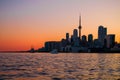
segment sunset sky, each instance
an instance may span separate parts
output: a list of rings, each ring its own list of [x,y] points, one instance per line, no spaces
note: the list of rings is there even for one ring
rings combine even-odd
[[[66,32],[69,32],[71,36],[73,32],[73,29],[78,28],[79,13],[80,15],[81,13],[82,21],[82,35],[86,35],[86,36],[91,33],[94,37],[94,39],[97,38],[98,25],[102,25],[106,27],[107,27],[108,33],[109,34],[116,34],[116,41],[120,42],[120,0],[0,0],[0,51],[7,51],[12,50],[10,51],[19,50],[27,50],[31,48],[32,45],[35,49],[37,49],[43,46],[45,41],[49,41],[53,40],[54,41],[58,41],[65,37]]]

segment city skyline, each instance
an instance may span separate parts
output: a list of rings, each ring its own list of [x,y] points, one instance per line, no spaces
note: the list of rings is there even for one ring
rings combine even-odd
[[[91,53],[97,52],[100,53],[98,52],[103,53],[104,51],[104,53],[108,52],[106,53],[111,52],[111,53],[115,52],[119,52],[120,50],[120,43],[115,42],[115,36],[117,35],[113,34],[109,34],[106,32],[108,32],[106,27],[102,26],[103,25],[98,26],[98,38],[94,39],[93,36],[94,38],[93,34],[88,34],[87,36],[85,35],[81,35],[82,29],[81,31],[82,26],[81,23],[82,19],[81,21],[81,16],[79,16],[79,25],[78,29],[74,28],[76,29],[73,29],[73,34],[71,35],[68,34],[70,33],[66,33],[66,37],[65,38],[61,38],[61,40],[57,41],[53,40],[55,41],[47,41],[44,43],[44,47],[40,48],[36,50],[35,51],[34,47],[30,47],[32,48],[28,51],[31,52],[56,52],[56,51],[59,52],[66,52],[79,53],[83,52],[85,53],[90,52],[88,53],[92,52]]]
[[[120,14],[119,8],[120,10],[119,0],[103,0],[99,1],[91,0],[93,1],[83,0],[75,0],[77,1],[71,0],[72,1],[65,0],[67,1],[61,0],[57,1],[53,0],[51,1],[45,0],[47,1],[41,0],[42,1],[37,0],[33,1],[34,0],[26,1],[22,1],[24,0],[19,1],[11,0],[12,1],[5,0],[1,0],[0,5],[1,3],[0,12],[1,10],[0,18],[1,16],[0,23],[0,38],[1,36],[0,43],[0,51],[19,50],[28,50],[32,44],[34,48],[37,49],[43,46],[45,41],[54,41],[54,40],[58,41],[62,38],[65,37],[65,33],[67,32],[71,35],[74,28],[78,29],[79,24],[78,22],[79,18],[78,20],[79,13],[81,13],[82,19],[82,34],[80,35],[84,35],[93,34],[94,38],[94,39],[98,37],[97,34],[97,29],[99,25],[102,25],[108,28],[108,34],[115,34],[116,36],[116,41],[119,42],[120,40],[120,36],[119,32],[120,28],[119,27],[120,25],[119,20],[120,22],[120,17],[119,12]]]

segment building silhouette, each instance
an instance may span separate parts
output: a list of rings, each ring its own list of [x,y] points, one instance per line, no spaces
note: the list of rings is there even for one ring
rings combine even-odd
[[[109,36],[108,34],[106,38],[107,44],[107,48],[113,48],[115,44],[115,35],[113,34],[109,34]]]
[[[70,41],[69,40],[69,33],[66,33],[66,40]]]
[[[109,52],[113,50],[119,50],[120,52],[120,44],[116,44],[115,41],[115,34],[111,34],[107,35],[107,28],[103,26],[102,25],[98,26],[98,39],[93,39],[93,34],[88,34],[88,39],[86,35],[81,35],[81,28],[82,30],[81,21],[81,14],[79,17],[79,24],[78,29],[75,29],[74,28],[73,33],[70,37],[69,33],[66,33],[66,35],[65,39],[63,38],[62,37],[61,41],[49,41],[45,42],[45,44],[43,48],[39,49],[39,51],[45,51],[49,52],[55,49],[57,49],[57,51],[64,52]]]
[[[93,42],[93,36],[94,35],[90,34],[88,36],[88,42],[91,43]]]
[[[103,27],[105,26],[100,25],[98,28],[98,34],[99,46],[100,47],[102,48],[104,45],[104,41],[107,35],[107,28]]]
[[[55,49],[60,50],[60,43],[62,42],[56,41],[47,41],[49,42],[45,42],[45,47],[46,51],[49,51],[47,52],[54,50]]]
[[[79,17],[79,27],[78,25],[79,33],[79,37],[81,40],[81,28],[82,30],[81,21],[81,14]]]
[[[75,29],[73,31],[73,38],[78,38],[78,31],[79,30]]]
[[[84,34],[82,37],[82,41],[85,42],[87,41],[87,38]]]

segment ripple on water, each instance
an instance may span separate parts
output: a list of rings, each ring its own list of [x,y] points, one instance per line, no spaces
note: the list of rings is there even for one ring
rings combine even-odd
[[[85,80],[94,80],[105,79],[110,80],[108,79],[115,80],[119,80],[120,78],[120,54],[112,54],[74,54],[71,53],[67,54],[63,53],[59,54],[49,54],[45,53],[33,54],[24,53],[20,54],[21,53],[16,53],[12,54],[0,54],[0,80],[8,79],[10,78],[11,80],[14,79],[34,79],[43,80],[41,79],[48,80]]]

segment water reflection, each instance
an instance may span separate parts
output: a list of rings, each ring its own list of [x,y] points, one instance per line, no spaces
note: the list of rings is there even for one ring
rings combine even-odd
[[[116,80],[120,79],[120,54],[115,53],[113,54],[89,54],[85,53],[81,54],[77,53],[64,53],[58,54],[40,53],[33,54],[27,53],[15,53],[7,54],[0,53],[0,80],[8,79],[15,80],[23,80],[21,79],[28,80],[28,79],[35,80]]]
[[[99,74],[98,72],[98,78],[101,79],[115,80],[119,79],[120,77],[120,73],[119,75],[120,71],[119,73],[118,69],[120,66],[119,61],[120,63],[120,60],[118,59],[120,59],[118,54],[116,57],[116,54],[99,54],[98,57],[98,62],[99,72],[98,70]]]

